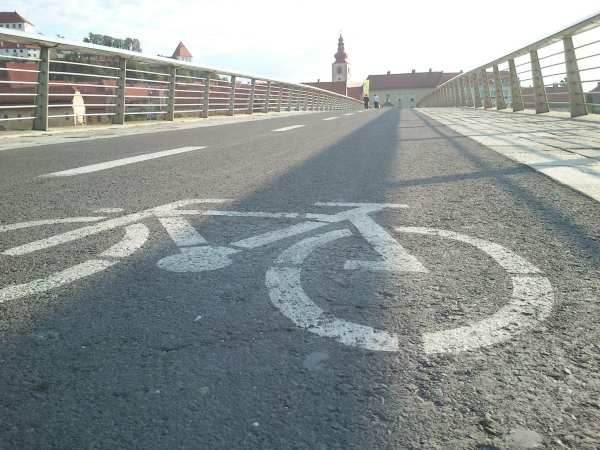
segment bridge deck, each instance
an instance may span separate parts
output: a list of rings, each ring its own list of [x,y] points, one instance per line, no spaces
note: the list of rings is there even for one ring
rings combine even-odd
[[[594,448],[599,441],[599,369],[600,202],[504,155],[530,154],[566,164],[565,151],[584,175],[597,170],[597,130],[590,124],[530,117],[525,128],[507,114],[432,109],[427,111],[391,109],[350,114],[318,113],[199,128],[165,129],[160,132],[77,137],[29,138],[34,146],[0,150],[0,384],[4,386],[0,410],[2,448],[171,448],[242,449],[527,448]],[[184,215],[161,205],[198,198],[207,203],[180,203]],[[343,213],[364,202],[363,213]]]

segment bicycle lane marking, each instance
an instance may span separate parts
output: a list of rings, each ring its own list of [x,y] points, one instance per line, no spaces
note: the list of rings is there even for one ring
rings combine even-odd
[[[128,257],[143,246],[149,236],[149,229],[143,224],[134,224],[125,227],[125,236],[117,243],[104,252],[98,255],[103,258],[93,258],[64,270],[53,273],[44,278],[37,279],[26,283],[9,286],[0,289],[0,303],[43,292],[65,285],[105,270],[119,262],[119,259]]]
[[[74,223],[97,222],[106,218],[102,216],[91,216],[89,217],[75,217],[69,218],[51,219],[47,219],[23,222],[13,224],[5,225],[0,225],[0,232],[12,231],[25,228],[28,228],[46,225],[63,224]]]
[[[548,279],[540,275],[540,270],[522,258],[498,244],[445,230],[414,227],[402,227],[394,229],[401,233],[414,233],[440,237],[463,242],[476,247],[491,258],[511,275],[513,290],[508,304],[491,316],[466,326],[434,332],[422,333],[423,349],[426,354],[457,353],[500,343],[539,325],[551,312],[554,300],[552,287]],[[308,256],[319,247],[348,235],[348,230],[338,230],[302,240],[285,250],[268,270],[265,279],[271,301],[285,316],[298,326],[323,337],[330,337],[346,345],[372,350],[389,352],[399,350],[399,338],[397,334],[332,317],[316,305],[306,294],[301,285],[301,265]]]
[[[91,173],[106,170],[112,168],[128,165],[145,161],[189,152],[206,148],[205,146],[197,146],[195,147],[184,147],[144,154],[95,164],[80,167],[41,175],[38,177],[42,178],[65,177]]]
[[[304,291],[301,285],[301,265],[310,254],[319,247],[338,239],[353,235],[349,230],[336,230],[314,237],[307,238],[285,250],[276,260],[273,266],[269,268],[266,274],[266,283],[271,301],[281,312],[285,316],[298,326],[323,337],[330,337],[345,345],[362,347],[369,350],[384,351],[399,351],[398,337],[393,334],[362,325],[331,317],[311,300]]]
[[[507,272],[511,275],[513,290],[509,303],[491,316],[470,325],[442,331],[423,333],[425,353],[455,353],[490,345],[508,340],[513,336],[522,333],[526,330],[537,326],[550,315],[554,300],[553,289],[548,279],[541,275],[540,269],[498,244],[451,231],[418,227],[402,227],[394,229],[399,232],[436,236],[466,243],[473,246],[489,256]]]

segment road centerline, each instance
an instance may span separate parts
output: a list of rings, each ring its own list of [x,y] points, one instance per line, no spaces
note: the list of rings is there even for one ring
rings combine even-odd
[[[291,130],[307,126],[303,124],[297,124],[299,125],[294,125],[280,128],[272,130],[272,131],[277,132],[282,132]]]
[[[40,175],[41,178],[64,177],[73,176],[83,174],[91,173],[136,163],[159,158],[180,154],[202,149],[207,148],[204,146],[197,146],[193,147],[183,147],[150,153],[114,160],[104,162],[51,173]]]

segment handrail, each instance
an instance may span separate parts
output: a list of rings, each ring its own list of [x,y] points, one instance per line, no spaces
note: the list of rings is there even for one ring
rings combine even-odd
[[[599,68],[597,67],[579,67],[578,63],[585,60],[585,64],[594,57],[600,56],[600,50],[593,54],[577,57],[577,50],[589,46],[600,44],[600,39],[577,46],[573,46],[573,38],[580,34],[600,27],[600,12],[599,12],[521,48],[468,71],[463,72],[441,84],[432,92],[420,100],[416,106],[463,106],[504,109],[510,106],[515,112],[526,108],[521,97],[535,97],[533,104],[536,113],[548,112],[552,105],[569,105],[568,109],[572,117],[588,114],[590,112],[600,112],[590,107],[594,105],[586,96],[581,84],[589,84],[595,80],[582,79],[582,73]],[[565,75],[568,89],[568,98],[563,102],[548,102],[547,95],[556,94],[551,92],[546,93],[546,88],[552,86],[544,82],[544,77],[548,78]],[[563,50],[539,57],[537,51],[563,41]],[[498,66],[508,62],[508,86],[503,86],[503,81],[507,79],[500,76]],[[565,58],[559,62],[540,65],[540,61],[550,58],[560,57],[561,53]],[[565,65],[565,71],[550,73],[545,73],[544,69]],[[526,86],[534,93],[522,93],[521,82],[531,81],[532,86]],[[515,68],[529,64],[531,69],[524,72],[517,72]],[[523,63],[516,64],[514,59],[529,56],[529,60]],[[519,73],[531,73],[530,78],[524,79],[519,78]],[[495,90],[496,96],[490,95],[490,89]]]
[[[94,53],[113,56],[116,56],[135,61],[166,65],[171,67],[182,68],[228,76],[234,76],[238,78],[257,79],[279,83],[304,89],[308,87],[321,92],[341,98],[355,100],[360,104],[360,101],[349,97],[319,88],[296,83],[272,79],[244,73],[237,71],[197,65],[193,63],[160,56],[154,56],[132,51],[82,42],[78,42],[60,38],[51,38],[38,34],[23,32],[10,29],[0,28],[0,40],[5,40],[21,44],[39,45],[41,47],[58,48],[68,50],[89,50]]]
[[[210,113],[221,112],[230,115],[245,113],[302,110],[308,111],[327,110],[349,110],[358,108],[363,104],[360,100],[312,86],[267,78],[235,71],[203,66],[184,61],[98,45],[51,37],[9,29],[0,28],[0,40],[39,47],[39,58],[30,58],[37,66],[37,70],[26,69],[34,77],[29,81],[0,81],[8,85],[29,84],[35,86],[36,113],[32,128],[38,130],[47,130],[49,125],[48,118],[60,116],[48,114],[48,107],[57,107],[51,102],[58,96],[72,96],[91,97],[101,96],[84,89],[94,85],[74,82],[77,77],[96,78],[109,84],[99,84],[98,88],[116,88],[114,109],[110,112],[96,114],[84,109],[88,106],[83,102],[77,114],[65,114],[60,117],[70,117],[102,115],[111,116],[112,123],[123,124],[130,113],[127,109],[127,98],[141,99],[138,106],[143,107],[142,99],[166,99],[164,105],[167,109],[164,120],[172,121],[178,111],[177,106],[186,106],[178,92],[183,92],[177,85],[189,85],[196,86],[203,102],[198,110],[205,119]],[[112,65],[103,66],[99,64],[61,60],[53,54],[62,50],[90,54],[100,58],[108,56],[114,59]],[[4,112],[0,117],[0,126],[4,120],[21,119],[9,117],[5,112],[12,106],[0,106]],[[61,84],[75,89],[75,94],[60,89],[61,93],[56,92]],[[139,64],[159,67],[159,71],[140,69]],[[147,90],[148,95],[132,95],[132,90]],[[184,83],[180,79],[198,79],[202,83]],[[114,76],[98,72],[102,69],[115,71]],[[24,70],[13,66],[5,68],[7,72]],[[68,71],[56,67],[62,63],[69,65]],[[245,101],[243,109],[238,106],[241,100]],[[147,74],[140,79],[137,74]],[[312,97],[316,101],[307,101]],[[248,80],[247,84],[239,81]]]

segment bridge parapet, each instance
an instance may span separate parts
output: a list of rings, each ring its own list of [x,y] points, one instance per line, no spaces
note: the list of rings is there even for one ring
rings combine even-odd
[[[172,121],[179,118],[206,118],[212,115],[226,115],[297,111],[354,110],[361,107],[361,101],[314,87],[231,71],[201,66],[187,62],[108,47],[53,38],[0,28],[0,41],[14,42],[24,49],[35,47],[40,48],[39,57],[32,57],[21,54],[0,54],[0,129],[25,129],[46,130],[50,127],[96,123],[117,124],[138,120]]]
[[[502,110],[507,109],[514,111],[530,110],[540,113],[555,111],[567,112],[573,117],[594,113],[600,113],[600,12],[520,49],[457,76],[441,85],[419,102],[418,107],[465,107]]]

